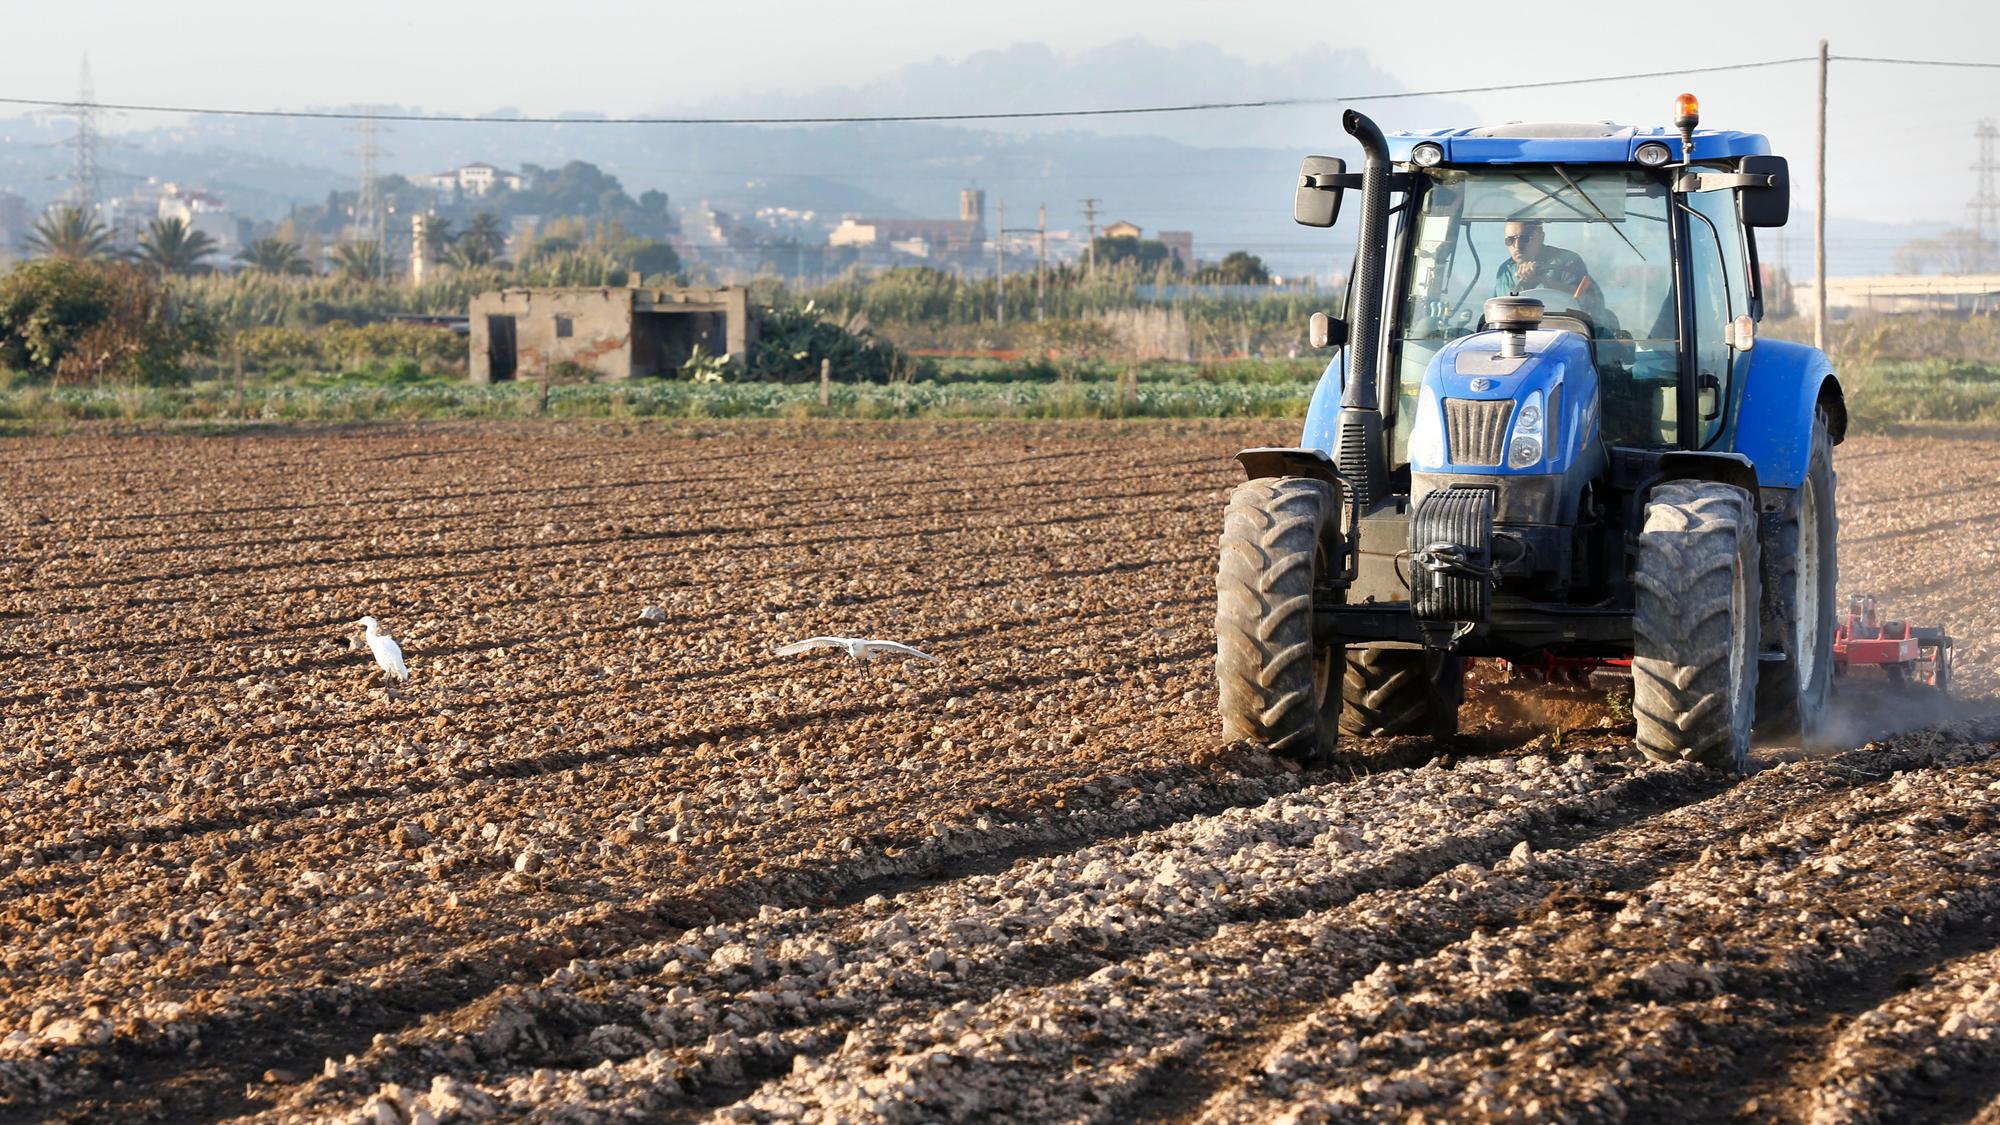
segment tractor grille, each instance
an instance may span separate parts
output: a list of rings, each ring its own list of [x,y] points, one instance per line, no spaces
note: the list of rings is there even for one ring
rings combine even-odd
[[[1512,400],[1479,400],[1445,399],[1444,406],[1450,462],[1458,465],[1499,466],[1503,460],[1509,423],[1514,405]]]

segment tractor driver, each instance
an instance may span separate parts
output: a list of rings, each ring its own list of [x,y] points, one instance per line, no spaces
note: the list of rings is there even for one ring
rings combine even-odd
[[[1580,256],[1570,250],[1548,245],[1542,222],[1535,220],[1505,222],[1503,239],[1509,256],[1500,264],[1495,283],[1495,296],[1517,295],[1533,289],[1552,289],[1567,293],[1579,301],[1583,310],[1597,317],[1605,310],[1602,294]]]

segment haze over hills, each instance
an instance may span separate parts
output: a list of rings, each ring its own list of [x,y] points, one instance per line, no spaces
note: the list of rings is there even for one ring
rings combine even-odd
[[[1263,100],[1316,99],[1405,91],[1405,83],[1379,69],[1364,51],[1313,47],[1283,60],[1253,63],[1206,44],[1158,45],[1136,37],[1065,54],[1037,41],[978,51],[957,60],[935,58],[859,86],[820,89],[804,94],[753,94],[716,97],[694,108],[718,115],[863,115],[1091,109]],[[1330,103],[1237,110],[1006,122],[1006,131],[1029,135],[1071,131],[1081,124],[1097,134],[1155,136],[1195,147],[1302,149],[1346,140],[1338,125],[1339,106]],[[1440,98],[1413,98],[1396,103],[1395,118],[1402,122],[1458,122],[1478,117],[1461,103]]]
[[[1005,203],[1008,227],[1034,225],[1037,205],[1047,204],[1050,229],[1082,231],[1079,200],[1097,198],[1099,222],[1126,219],[1148,230],[1190,229],[1202,259],[1248,248],[1284,275],[1343,273],[1350,250],[1351,222],[1333,234],[1296,228],[1289,219],[1291,185],[1299,156],[1312,151],[1357,157],[1336,124],[1337,105],[1310,105],[1241,110],[999,122],[973,127],[938,124],[787,126],[629,126],[586,123],[542,125],[509,122],[506,109],[479,123],[398,123],[379,132],[382,171],[415,176],[482,159],[507,167],[589,161],[619,177],[628,192],[661,189],[683,210],[701,201],[739,215],[770,207],[812,212],[828,227],[843,214],[953,217],[962,186],[985,188],[990,209]],[[1405,88],[1360,51],[1313,47],[1281,60],[1254,63],[1208,45],[1167,46],[1129,39],[1066,54],[1034,41],[917,63],[861,84],[796,94],[722,94],[694,105],[658,107],[660,115],[813,116],[1090,108],[1386,93]],[[195,185],[224,198],[236,215],[266,222],[356,184],[358,138],[351,123],[205,116],[167,122],[127,113],[105,119],[113,141],[101,154],[106,195],[149,177]],[[63,189],[70,121],[45,115],[0,121],[0,182],[39,206]],[[1949,225],[1876,223],[1835,217],[1830,222],[1832,273],[1888,272],[1897,246]],[[1483,115],[1447,99],[1413,98],[1369,106],[1389,128],[1478,122]],[[1795,272],[1810,268],[1808,216],[1798,210],[1780,256]]]

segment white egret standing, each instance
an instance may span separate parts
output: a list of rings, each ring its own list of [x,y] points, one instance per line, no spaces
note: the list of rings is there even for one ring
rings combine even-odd
[[[788,656],[819,648],[839,648],[844,650],[856,661],[869,662],[886,653],[938,662],[939,658],[898,642],[875,639],[819,636],[785,645],[776,650],[776,655]]]
[[[394,639],[380,631],[378,620],[370,615],[361,619],[357,623],[365,628],[365,639],[377,662],[387,677],[405,682],[410,676],[400,648]]]

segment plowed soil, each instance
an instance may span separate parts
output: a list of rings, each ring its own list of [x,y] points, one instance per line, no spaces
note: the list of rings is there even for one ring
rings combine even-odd
[[[1764,748],[1749,778],[1641,763],[1603,690],[1524,688],[1487,669],[1459,741],[1364,741],[1336,768],[1303,772],[1217,741],[1212,678],[1213,549],[1237,447],[1272,441],[1270,424],[810,428],[443,425],[207,437],[94,433],[0,441],[0,1112],[5,1120],[1220,1120],[2000,1120],[2000,719],[2000,589],[2000,441],[1858,437],[1839,448],[1843,589],[1957,636],[1956,703],[1859,673],[1840,684],[1837,749]],[[919,646],[940,662],[771,651],[812,634],[881,636]],[[412,678],[386,684],[352,625],[371,614],[402,644]]]

